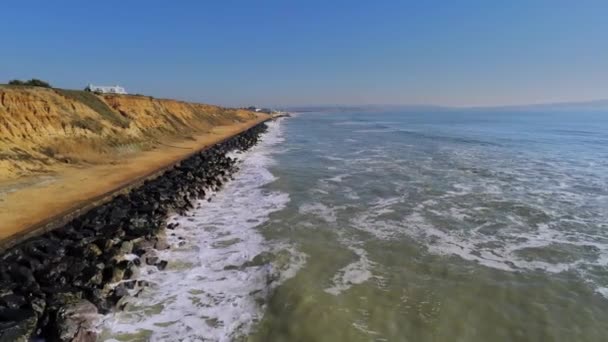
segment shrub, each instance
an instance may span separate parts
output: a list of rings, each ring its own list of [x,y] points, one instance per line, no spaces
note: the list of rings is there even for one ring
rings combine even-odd
[[[16,80],[10,80],[8,84],[10,85],[25,86],[31,86],[40,87],[51,88],[51,85],[47,82],[37,79],[32,79],[28,81],[23,81],[15,79]]]
[[[32,79],[28,81],[27,80],[26,85],[33,86],[42,87],[51,88],[51,85],[47,82],[37,79]]]
[[[88,118],[80,118],[73,120],[72,120],[71,124],[75,127],[91,131],[98,134],[102,132],[103,128],[103,125],[94,119],[92,118],[86,117]]]

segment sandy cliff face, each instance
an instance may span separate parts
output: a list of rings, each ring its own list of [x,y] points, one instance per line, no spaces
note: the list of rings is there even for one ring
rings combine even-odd
[[[225,109],[215,106],[139,96],[120,95],[100,96],[80,91],[26,87],[6,87],[0,87],[0,181],[10,180],[23,176],[52,172],[68,164],[75,166],[110,162],[115,159],[127,157],[134,153],[206,132],[215,126],[247,121],[255,118],[255,114],[247,111]]]

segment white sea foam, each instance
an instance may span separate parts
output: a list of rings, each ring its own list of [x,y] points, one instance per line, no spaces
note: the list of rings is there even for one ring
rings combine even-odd
[[[329,223],[335,223],[337,220],[337,215],[336,210],[343,208],[329,207],[322,203],[305,203],[299,206],[299,213],[304,214],[311,214],[316,216],[320,218]]]
[[[367,126],[375,124],[376,123],[364,121],[339,121],[341,122],[336,122],[332,124],[335,126]]]
[[[351,175],[349,174],[340,174],[338,175],[337,175],[327,179],[329,181],[335,182],[337,183],[341,183],[345,177],[347,177]]]
[[[352,132],[357,133],[390,133],[403,131],[401,129],[389,128],[380,128],[378,129],[365,129],[355,130]]]
[[[342,157],[333,156],[329,155],[327,155],[323,157],[325,158],[332,161],[347,161],[347,159]]]
[[[560,230],[558,222],[540,223],[532,226],[521,217],[514,214],[506,215],[508,225],[493,234],[483,233],[483,229],[496,222],[486,222],[473,229],[461,228],[467,220],[473,219],[479,211],[488,209],[484,207],[473,207],[466,210],[453,205],[447,208],[439,208],[437,200],[428,200],[418,204],[412,213],[399,220],[380,219],[379,216],[398,203],[395,197],[374,202],[369,209],[351,219],[351,226],[370,233],[380,239],[392,239],[402,235],[413,237],[422,242],[430,253],[447,256],[452,255],[490,267],[507,271],[534,271],[538,270],[550,273],[557,273],[572,271],[579,273],[583,279],[595,287],[597,292],[608,298],[608,290],[596,283],[591,273],[594,266],[602,268],[608,266],[608,245],[606,239],[600,235]],[[524,254],[528,251],[537,251],[557,246],[561,250],[568,247],[592,250],[591,257],[573,256],[564,260],[546,260],[539,256]],[[450,193],[449,196],[460,196],[468,194],[467,187],[461,186],[458,191]],[[439,226],[429,220],[429,215],[442,218],[445,224]],[[582,224],[586,221],[574,218],[569,221]]]
[[[374,267],[373,262],[368,259],[366,251],[362,248],[358,247],[351,242],[345,242],[350,250],[354,252],[359,258],[358,260],[349,264],[338,271],[334,276],[332,280],[333,286],[326,288],[325,292],[335,295],[337,295],[357,284],[361,284],[369,280],[373,276],[371,270]]]
[[[350,218],[349,225],[378,239],[414,238],[432,254],[454,256],[486,266],[507,271],[541,271],[551,273],[576,272],[598,292],[606,296],[608,285],[598,270],[608,268],[608,238],[602,228],[602,217],[606,217],[601,208],[608,204],[601,190],[607,188],[602,179],[581,177],[577,172],[565,172],[558,161],[549,161],[539,166],[524,158],[516,165],[511,161],[483,155],[473,149],[445,149],[447,165],[442,158],[421,158],[414,163],[406,159],[390,158],[386,149],[376,151],[367,148],[365,158],[350,158],[346,171],[375,179],[388,172],[394,172],[394,177],[360,186],[344,181],[341,186],[354,185],[354,191],[362,193],[377,185],[386,192],[390,183],[395,192],[367,202]],[[579,188],[583,185],[599,189],[599,195],[594,197]],[[480,167],[479,160],[485,160],[492,168]],[[411,182],[399,175],[411,175]],[[429,185],[438,190],[427,192]],[[581,168],[580,173],[589,171]],[[438,175],[444,178],[433,178]]]
[[[168,238],[172,249],[159,252],[160,258],[169,261],[167,269],[159,272],[155,267],[142,267],[140,278],[152,284],[137,295],[125,299],[125,310],[108,315],[103,322],[104,334],[109,340],[120,334],[137,334],[148,337],[152,341],[228,341],[247,333],[253,324],[260,319],[263,312],[263,301],[271,289],[292,275],[303,265],[305,258],[287,244],[272,245],[254,228],[267,220],[270,214],[285,207],[289,200],[288,194],[266,190],[260,187],[276,179],[266,168],[273,163],[273,147],[282,140],[280,123],[269,123],[270,129],[263,137],[261,142],[250,151],[239,155],[241,169],[232,181],[209,201],[198,201],[201,207],[183,216],[175,216],[169,220],[180,223]],[[280,264],[256,261],[255,257],[260,260],[269,253],[289,255],[290,262]]]

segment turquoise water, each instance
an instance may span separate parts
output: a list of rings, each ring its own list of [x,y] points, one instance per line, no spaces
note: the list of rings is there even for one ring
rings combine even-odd
[[[171,218],[181,224],[168,238],[173,248],[159,255],[170,262],[165,271],[144,266],[138,276],[153,285],[126,301],[125,310],[105,317],[103,337],[124,341],[533,341],[606,341],[608,330],[608,112],[542,112],[469,110],[458,111],[302,113],[273,123],[260,144],[247,153],[234,155],[241,160],[241,169],[232,182],[190,214]]]

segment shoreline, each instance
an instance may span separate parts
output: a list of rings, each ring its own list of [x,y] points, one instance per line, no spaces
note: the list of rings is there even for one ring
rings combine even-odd
[[[118,163],[102,165],[95,165],[84,168],[69,167],[56,175],[55,182],[42,182],[4,194],[1,199],[0,220],[3,224],[0,234],[0,253],[28,239],[45,233],[57,228],[97,207],[110,201],[118,195],[126,193],[142,185],[145,181],[154,179],[194,155],[227,141],[272,118],[268,116],[259,116],[254,120],[228,126],[216,126],[211,132],[199,135],[191,140],[178,141],[159,149],[143,152],[131,159]]]
[[[271,220],[272,215],[284,209],[290,200],[286,193],[272,190],[267,186],[278,179],[271,171],[284,136],[283,122],[267,122],[268,130],[261,137],[259,143],[246,152],[229,154],[238,160],[238,173],[219,191],[210,193],[208,198],[196,201],[193,209],[181,214],[170,215],[167,221],[171,225],[178,225],[174,229],[166,231],[166,241],[171,248],[157,252],[160,258],[168,261],[167,269],[161,271],[152,266],[141,266],[138,278],[151,284],[142,291],[125,298],[118,305],[123,310],[115,310],[100,318],[98,328],[100,340],[110,340],[114,338],[164,340],[195,340],[203,336],[212,341],[226,341],[246,336],[253,331],[264,315],[264,304],[276,287],[289,277],[283,274],[296,270],[302,262],[293,245],[272,243],[258,228]],[[187,321],[174,322],[178,317],[189,317]],[[151,312],[147,311],[162,305],[163,310]],[[144,311],[150,313],[145,315],[131,314]]]
[[[119,195],[50,232],[27,240],[0,254],[0,289],[3,295],[0,305],[0,341],[26,341],[33,337],[64,341],[81,340],[96,340],[98,333],[94,325],[94,318],[115,309],[122,298],[149,286],[147,282],[138,279],[139,267],[147,265],[163,270],[169,265],[158,252],[172,247],[167,244],[165,230],[175,229],[178,224],[166,222],[170,213],[182,214],[196,206],[196,199],[207,198],[208,194],[219,190],[239,168],[237,161],[228,154],[233,151],[246,151],[257,144],[261,135],[267,131],[266,119],[243,131],[194,153],[163,171],[161,176],[146,181],[126,194]]]

